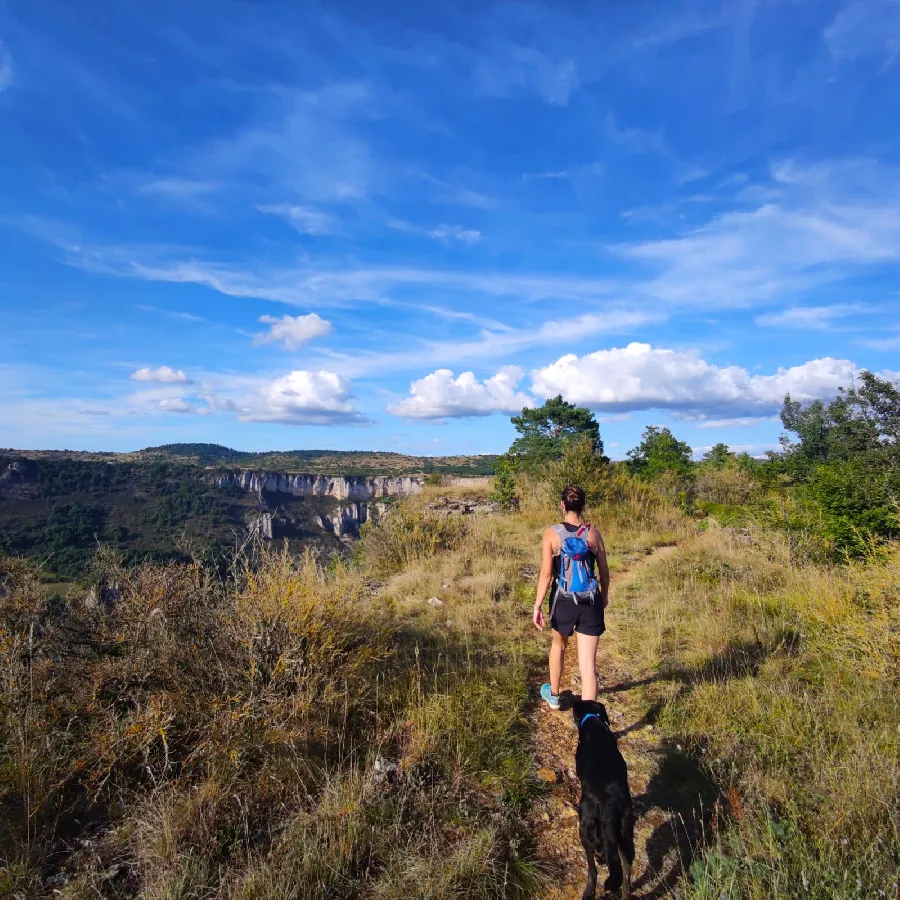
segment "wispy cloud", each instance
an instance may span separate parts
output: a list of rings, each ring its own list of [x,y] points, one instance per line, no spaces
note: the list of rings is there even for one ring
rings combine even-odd
[[[831,24],[824,32],[823,37],[830,53],[838,62],[873,55],[880,57],[886,67],[892,66],[900,55],[900,6],[893,0],[855,0],[840,10]]]
[[[659,267],[661,275],[642,282],[639,289],[667,303],[686,305],[739,306],[762,302],[845,278],[856,268],[900,261],[900,176],[896,170],[859,161],[838,164],[803,167],[795,163],[775,167],[769,201],[752,209],[725,212],[701,227],[675,238],[641,242],[612,249],[644,264]]]
[[[476,68],[476,80],[481,91],[490,96],[507,97],[512,91],[526,89],[535,91],[547,104],[565,106],[580,84],[575,62],[568,58],[552,59],[534,47],[524,47],[509,43],[501,43],[491,49],[489,54],[482,57]]]
[[[12,82],[13,72],[12,57],[6,49],[2,41],[0,41],[0,93],[6,90]]]
[[[618,125],[613,114],[609,113],[604,120],[604,130],[607,136],[614,142],[632,153],[639,154],[657,154],[663,156],[669,155],[669,148],[663,129],[646,130],[636,127],[626,127]]]
[[[328,353],[335,367],[354,377],[379,372],[401,372],[437,364],[457,365],[462,362],[486,359],[503,359],[528,348],[565,345],[595,334],[616,334],[627,333],[654,320],[652,314],[634,311],[611,310],[602,314],[584,314],[562,320],[555,318],[530,328],[509,328],[498,332],[484,331],[476,337],[441,341],[420,341],[416,345],[392,352],[358,350],[352,354]]]
[[[836,321],[873,312],[871,308],[863,304],[835,304],[826,306],[790,307],[780,312],[767,314],[757,317],[756,323],[762,326],[806,329],[827,330],[831,329]]]
[[[325,235],[334,233],[337,229],[337,224],[333,217],[325,212],[312,206],[281,204],[258,206],[259,211],[268,214],[279,216],[287,220],[292,227],[302,234],[315,235]]]
[[[454,241],[470,245],[480,242],[482,239],[482,235],[480,231],[473,229],[467,229],[457,225],[450,225],[442,224],[428,232],[429,236],[444,241]]]

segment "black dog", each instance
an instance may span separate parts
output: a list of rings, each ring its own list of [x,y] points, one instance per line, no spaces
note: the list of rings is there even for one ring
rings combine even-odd
[[[631,868],[634,858],[634,816],[628,783],[626,763],[620,752],[603,704],[595,701],[583,701],[567,691],[560,695],[560,709],[571,709],[580,734],[576,752],[576,771],[581,783],[582,793],[580,803],[580,837],[587,859],[589,877],[581,900],[591,900],[595,895],[597,876],[596,856],[601,847],[610,873],[604,884],[605,891],[616,891],[623,887],[623,898],[630,897]]]

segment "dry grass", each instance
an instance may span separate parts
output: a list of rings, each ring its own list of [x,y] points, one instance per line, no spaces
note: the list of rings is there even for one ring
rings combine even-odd
[[[522,897],[540,894],[541,874],[528,860],[519,812],[536,788],[524,727],[526,657],[537,645],[525,637],[519,570],[528,553],[504,542],[508,520],[424,517],[416,502],[394,509],[385,527],[371,535],[362,566],[319,568],[313,558],[264,553],[257,563],[239,566],[224,583],[200,566],[122,568],[112,556],[100,557],[96,576],[110,605],[48,606],[37,572],[15,561],[3,562],[0,595],[0,747],[0,798],[5,814],[0,830],[0,898],[50,895],[48,879],[61,870],[71,878],[63,893],[70,897]],[[442,611],[425,605],[420,591],[402,589],[432,568],[460,586]],[[405,566],[382,593],[372,594],[370,577]]]
[[[719,529],[713,529],[632,587],[620,632],[633,658],[660,672],[660,681],[646,690],[662,704],[659,726],[666,737],[685,746],[720,788],[723,799],[708,833],[709,845],[694,862],[680,889],[684,896],[694,898],[895,897],[897,890],[900,816],[897,809],[900,709],[897,701],[900,553],[894,553],[885,564],[831,568],[791,565],[791,551],[771,540],[763,547]]]

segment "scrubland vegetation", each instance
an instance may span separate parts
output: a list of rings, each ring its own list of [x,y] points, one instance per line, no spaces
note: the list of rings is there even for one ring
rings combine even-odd
[[[535,413],[522,418],[524,443],[501,461],[494,493],[504,512],[486,515],[447,514],[436,501],[452,492],[438,483],[395,507],[378,528],[368,528],[351,560],[315,558],[252,545],[226,569],[204,563],[128,565],[108,550],[94,560],[93,591],[49,600],[36,568],[18,559],[0,560],[0,897],[295,898],[543,898],[556,874],[536,863],[523,812],[543,796],[528,730],[529,681],[545,663],[543,642],[529,625],[540,536],[561,485],[579,481],[608,546],[613,572],[632,565],[654,545],[678,543],[679,551],[647,569],[612,601],[611,636],[640,678],[632,685],[677,764],[661,778],[697,772],[696,808],[704,836],[684,855],[684,870],[671,894],[688,898],[894,897],[898,889],[898,668],[900,560],[898,556],[889,415],[857,443],[869,462],[800,454],[808,435],[766,463],[736,457],[721,445],[693,464],[676,438],[651,429],[626,464],[609,464],[588,418],[556,406],[545,423]],[[878,475],[847,509],[830,502],[828,467]],[[851,397],[851,413],[824,410],[823,429],[852,428],[890,393],[875,384],[868,400]],[[540,467],[528,463],[529,445],[542,455]]]

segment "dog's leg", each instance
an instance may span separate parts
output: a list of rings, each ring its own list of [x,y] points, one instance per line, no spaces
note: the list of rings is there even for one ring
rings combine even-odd
[[[632,864],[635,856],[634,839],[634,831],[635,819],[633,809],[629,803],[622,816],[621,835],[621,841],[619,847],[619,854],[624,876],[622,897],[626,900],[630,897]]]
[[[620,844],[617,823],[606,821],[603,825],[603,847],[607,865],[609,870],[609,875],[604,884],[604,889],[611,892],[619,890],[623,883],[623,870],[619,852]]]
[[[586,856],[588,869],[588,878],[582,896],[582,900],[592,900],[595,896],[598,874],[596,862],[596,853],[599,848],[597,837],[597,824],[593,812],[593,804],[586,802],[582,795],[580,806],[580,838]]]

